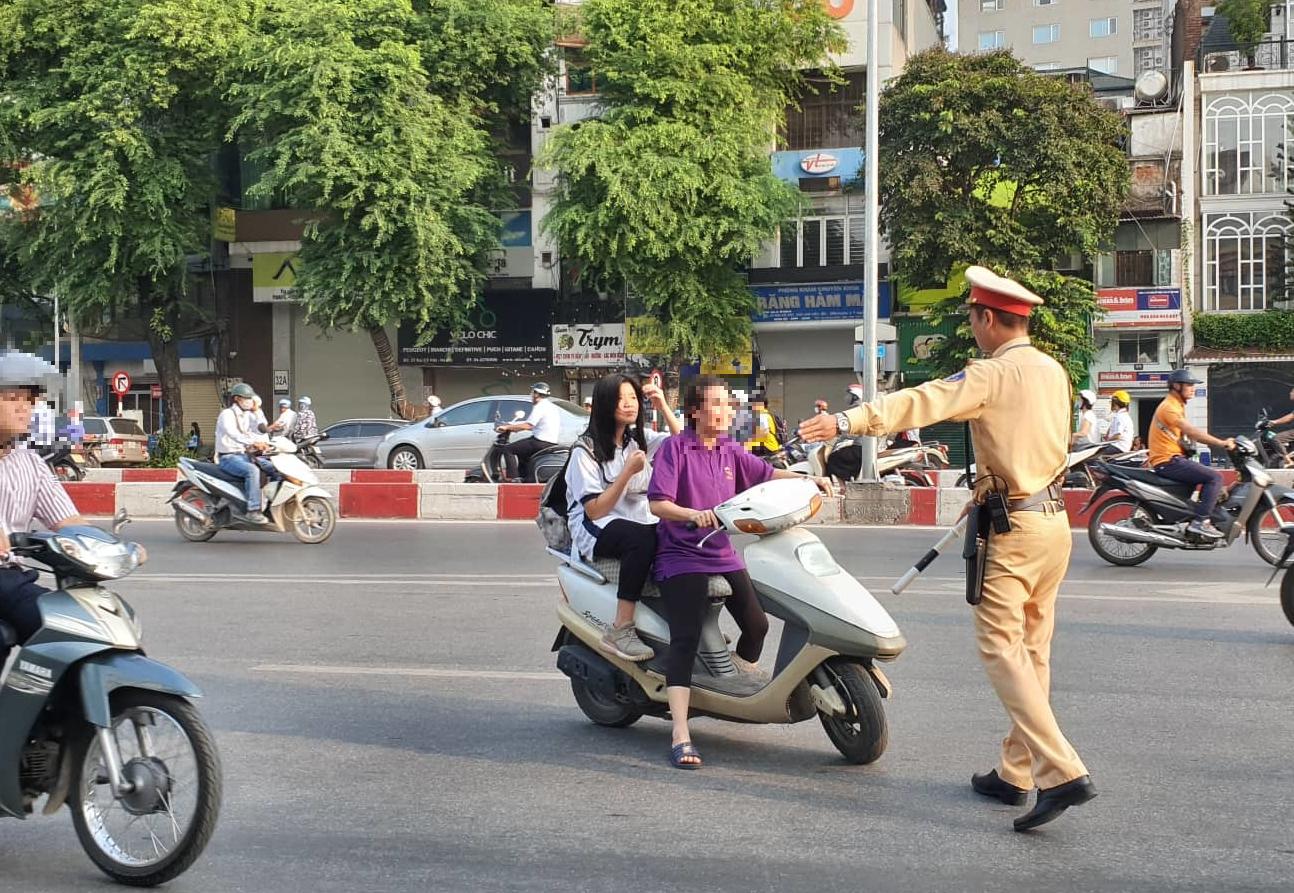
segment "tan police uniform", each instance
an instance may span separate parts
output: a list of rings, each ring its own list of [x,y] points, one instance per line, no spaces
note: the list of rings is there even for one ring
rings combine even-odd
[[[1051,503],[1041,511],[1011,512],[1011,532],[989,538],[981,603],[973,608],[978,648],[988,675],[1013,724],[1004,741],[998,775],[1003,781],[1020,788],[1051,788],[1088,774],[1084,764],[1060,730],[1049,704],[1050,660],[1055,601],[1070,558],[1072,538],[1063,503]],[[846,411],[852,433],[874,436],[946,420],[969,421],[977,464],[977,499],[992,487],[1005,488],[1013,501],[1035,495],[1057,481],[1066,469],[1069,441],[1071,388],[1066,372],[1054,359],[1032,347],[1026,336],[1000,346],[990,359],[972,360],[965,369],[949,378],[898,391]],[[1042,301],[1012,282],[1034,305]],[[971,267],[967,279],[980,272],[983,268]],[[995,284],[1009,281],[989,274]]]

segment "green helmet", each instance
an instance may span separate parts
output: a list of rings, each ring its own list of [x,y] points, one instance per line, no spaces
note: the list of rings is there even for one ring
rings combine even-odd
[[[231,398],[239,397],[247,399],[255,399],[256,395],[252,387],[245,383],[240,382],[231,388],[229,394]]]

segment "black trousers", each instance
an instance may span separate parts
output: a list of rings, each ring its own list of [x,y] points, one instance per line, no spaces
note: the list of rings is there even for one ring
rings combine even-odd
[[[32,636],[41,626],[41,617],[38,606],[39,597],[50,590],[35,584],[39,576],[36,571],[14,568],[0,568],[0,619],[14,627],[20,645]],[[0,664],[7,654],[0,650]]]
[[[670,630],[670,647],[666,659],[666,680],[668,686],[690,686],[703,623],[708,612],[708,574],[681,574],[659,582]],[[768,619],[759,602],[748,574],[744,569],[723,574],[734,592],[726,600],[726,607],[742,631],[736,649],[737,655],[752,663],[758,660],[769,628]]]
[[[638,602],[642,596],[642,590],[648,579],[657,549],[657,528],[655,524],[644,524],[618,518],[611,521],[601,529],[594,546],[594,557],[620,559],[620,574],[617,594],[619,599]]]
[[[556,446],[554,443],[538,440],[532,436],[519,441],[506,445],[503,450],[508,478],[514,480],[521,476],[521,470],[533,455],[541,450]]]

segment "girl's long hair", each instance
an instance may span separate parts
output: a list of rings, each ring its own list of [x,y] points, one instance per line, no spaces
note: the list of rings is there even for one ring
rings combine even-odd
[[[595,458],[602,463],[610,462],[620,447],[633,439],[645,452],[647,448],[645,433],[645,400],[641,385],[636,378],[622,374],[613,374],[602,377],[595,385],[592,396],[592,405],[587,433],[593,443]],[[632,387],[638,400],[638,414],[636,420],[626,428],[623,443],[615,443],[616,413],[621,385],[627,383]]]

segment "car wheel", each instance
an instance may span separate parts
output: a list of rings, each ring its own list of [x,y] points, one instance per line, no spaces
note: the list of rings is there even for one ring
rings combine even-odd
[[[424,468],[422,457],[416,448],[408,445],[402,445],[391,452],[388,458],[388,469],[416,471]]]

